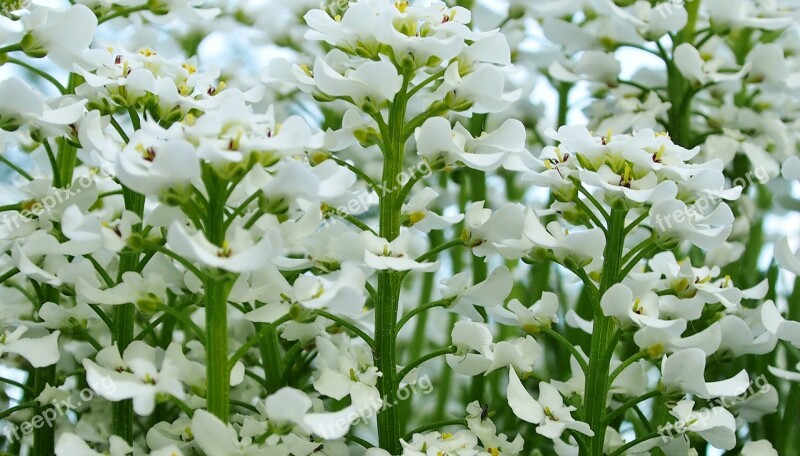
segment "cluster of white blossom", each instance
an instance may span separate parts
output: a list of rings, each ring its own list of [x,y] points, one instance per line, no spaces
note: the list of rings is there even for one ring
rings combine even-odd
[[[795,233],[763,224],[764,216],[792,220],[800,166],[797,154],[800,90],[800,17],[794,1],[697,0],[678,3],[637,0],[497,1],[388,0],[226,1],[151,0],[44,2],[0,2],[0,164],[5,192],[0,210],[0,357],[0,429],[0,451],[39,456],[430,455],[493,456],[552,452],[560,456],[705,454],[708,446],[748,456],[792,454],[800,371],[800,285],[786,286],[800,271],[800,249],[792,251]],[[555,120],[538,95],[547,92],[557,97]],[[634,56],[656,61],[627,68]]]

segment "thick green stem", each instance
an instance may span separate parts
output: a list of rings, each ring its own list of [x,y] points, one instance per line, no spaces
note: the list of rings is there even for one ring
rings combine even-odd
[[[669,121],[668,131],[675,143],[685,147],[692,147],[692,130],[691,126],[692,100],[692,87],[671,59],[667,61],[669,98],[674,102],[668,113]],[[694,39],[701,0],[696,0],[685,3],[688,16],[687,23],[683,30],[679,33],[675,47],[682,43],[691,43]]]
[[[280,351],[280,344],[276,324],[268,324],[263,327],[264,336],[260,344],[261,351],[267,384],[268,394],[272,394],[281,388],[283,375],[282,363],[282,359]]]
[[[595,298],[595,311],[589,364],[586,378],[585,401],[585,419],[595,434],[589,441],[587,447],[588,455],[595,456],[602,456],[606,427],[604,423],[606,411],[606,402],[609,386],[610,357],[607,355],[614,352],[608,348],[614,342],[614,320],[610,317],[605,317],[600,310],[599,300],[603,293],[620,280],[619,274],[623,248],[626,211],[619,209],[613,209],[610,215],[599,294]]]
[[[206,352],[207,389],[206,398],[208,411],[224,422],[228,422],[230,414],[230,377],[228,367],[228,344],[227,299],[232,283],[224,270],[217,270],[207,275],[204,281],[205,293]],[[225,198],[227,183],[215,175],[212,170],[208,170],[206,185],[209,193],[208,210],[205,227],[207,240],[223,249],[225,239]]]
[[[205,285],[206,326],[207,342],[206,352],[207,360],[207,410],[227,424],[229,417],[230,377],[228,367],[227,299],[228,291],[228,284],[223,280],[213,277],[206,280]]]
[[[45,425],[38,428],[34,428],[33,439],[33,456],[52,456],[54,453],[55,442],[54,435],[54,430],[52,426]],[[37,393],[41,393],[47,385],[54,386],[56,378],[56,372],[55,365],[47,367],[34,369],[34,388]],[[51,406],[44,406],[36,409],[36,414],[41,417],[47,408],[53,408]]]
[[[135,308],[132,302],[114,307],[113,313],[114,339],[120,352],[123,353],[134,337],[134,328]],[[131,399],[112,403],[112,433],[124,439],[130,444],[133,439],[133,407]],[[139,256],[138,252],[127,249],[121,253],[117,279],[117,283],[121,282],[123,273],[136,270],[138,266]],[[124,187],[123,196],[126,210],[132,211],[141,217],[144,209],[144,196]],[[141,232],[141,224],[133,226],[133,233]]]
[[[379,393],[391,404],[396,404],[396,377],[397,373],[396,352],[396,327],[403,272],[387,270],[379,272],[378,277],[377,299],[375,315],[375,364],[382,373],[378,385]],[[395,98],[390,109],[387,137],[383,137],[384,149],[384,158],[382,178],[383,188],[389,189],[394,188],[402,171],[405,143],[403,135],[406,111],[409,76],[405,74],[403,86]],[[380,196],[379,214],[380,236],[389,241],[393,240],[400,234],[402,201],[400,192],[384,191]],[[400,443],[401,436],[399,411],[397,407],[386,407],[379,411],[377,416],[379,439],[379,446],[395,456],[401,452]]]

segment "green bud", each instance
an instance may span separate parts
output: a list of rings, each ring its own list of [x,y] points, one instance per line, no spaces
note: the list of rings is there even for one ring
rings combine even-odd
[[[137,233],[133,233],[128,237],[127,242],[127,246],[131,249],[135,251],[139,251],[143,249],[146,245],[146,241],[142,235]]]
[[[521,6],[517,5],[515,5],[509,9],[508,15],[509,19],[513,20],[522,18],[525,14],[525,8]]]
[[[597,171],[597,168],[585,155],[576,153],[576,158],[577,158],[580,165],[585,169],[593,171]]]
[[[11,132],[16,131],[20,126],[18,120],[12,117],[4,117],[6,118],[0,116],[0,129],[2,129]]]
[[[126,98],[120,94],[116,93],[111,95],[111,101],[115,104],[119,106],[123,106],[124,107],[128,105],[128,102]]]
[[[526,258],[533,263],[540,263],[551,260],[553,256],[551,251],[547,249],[540,247],[534,247],[530,253]]]
[[[576,187],[571,185],[564,185],[552,188],[552,193],[555,200],[561,202],[570,202],[575,200],[578,195],[578,191]]]
[[[309,161],[312,166],[316,166],[326,161],[332,157],[332,154],[328,151],[322,151],[320,150],[309,153],[308,158],[309,156]]]
[[[20,46],[23,52],[30,57],[35,58],[44,58],[47,54],[47,50],[43,48],[36,38],[35,34],[32,32],[27,32],[23,37],[20,42]]]
[[[158,296],[152,293],[149,293],[145,296],[140,298],[134,303],[136,307],[141,313],[146,314],[154,314],[163,303],[163,302]]]
[[[302,319],[305,312],[305,309],[300,305],[296,303],[295,303],[290,306],[289,312],[288,312],[291,319],[295,321]]]
[[[288,211],[289,205],[286,199],[282,197],[278,198],[270,198],[263,194],[259,196],[259,205],[260,209],[269,214],[278,215],[286,213]]]
[[[365,97],[363,102],[360,107],[364,113],[368,114],[368,115],[372,116],[376,115],[380,113],[380,107],[375,103],[368,97]]]
[[[656,235],[656,240],[655,242],[656,246],[665,251],[672,250],[676,248],[680,242],[680,239],[675,235],[671,233],[661,233]]]
[[[188,202],[192,195],[191,186],[175,186],[165,191],[161,196],[161,200],[166,204],[170,206],[180,206]]]
[[[148,0],[147,4],[150,12],[157,15],[164,15],[169,13],[169,6],[160,2],[159,0]]]
[[[429,57],[425,64],[426,66],[431,67],[438,67],[442,64],[442,59],[436,56],[432,56],[430,57]]]
[[[315,101],[321,102],[323,103],[327,103],[335,101],[335,98],[329,95],[322,93],[323,92],[314,91],[312,95]]]
[[[166,124],[171,124],[183,120],[184,114],[178,106],[169,112],[164,116],[162,117],[162,121],[168,123]]]

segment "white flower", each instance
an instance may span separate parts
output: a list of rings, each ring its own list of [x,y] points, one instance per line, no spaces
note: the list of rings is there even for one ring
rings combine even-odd
[[[96,357],[97,363],[88,359],[83,359],[83,365],[86,370],[87,383],[96,393],[113,402],[129,399],[133,400],[134,411],[140,415],[148,415],[153,412],[157,394],[162,393],[173,395],[181,400],[184,396],[183,384],[179,381],[180,372],[179,365],[170,355],[169,349],[158,367],[156,363],[156,350],[141,341],[133,341],[125,350],[122,357],[116,345],[101,350]]]
[[[368,100],[379,106],[383,103],[392,99],[396,93],[400,91],[402,83],[402,78],[393,64],[385,60],[374,61],[366,60],[357,65],[345,54],[338,50],[333,50],[326,55],[324,59],[319,57],[315,61],[313,71],[313,77],[317,87],[321,92],[329,96],[350,98],[360,105],[364,101]]]
[[[675,199],[668,199],[655,204],[650,211],[650,224],[663,241],[668,243],[674,240],[686,240],[703,249],[712,249],[722,244],[729,236],[733,228],[734,216],[729,206],[724,203],[719,204],[714,210],[707,214],[697,211],[693,206],[689,206],[683,201]]]
[[[793,253],[790,247],[787,236],[782,236],[775,242],[774,247],[773,256],[780,267],[799,277],[800,275],[800,249],[798,249]]]
[[[683,76],[699,85],[739,80],[750,70],[750,65],[746,64],[738,71],[734,73],[724,73],[719,71],[721,62],[717,60],[704,61],[700,53],[695,47],[688,43],[683,43],[674,49],[674,58],[675,64],[683,75]]]
[[[574,420],[570,413],[576,409],[571,406],[565,406],[561,395],[555,387],[548,383],[539,382],[539,396],[537,401],[525,389],[513,368],[509,368],[509,381],[507,389],[507,397],[511,408],[515,415],[524,421],[537,425],[536,432],[550,439],[558,439],[565,430],[573,430],[592,437],[594,433],[586,423]]]
[[[363,252],[361,259],[365,265],[376,270],[393,270],[400,271],[417,270],[427,272],[436,271],[439,267],[439,262],[417,262],[410,254],[411,243],[415,239],[409,232],[403,232],[396,238],[390,242],[366,230],[359,235],[352,234],[344,236],[341,241],[347,247],[347,251],[356,259],[360,256],[358,252]]]
[[[625,324],[633,323],[641,327],[646,326],[661,328],[669,327],[679,323],[681,321],[668,321],[659,319],[659,298],[654,292],[648,292],[642,296],[634,298],[632,291],[626,286],[622,284],[615,284],[608,289],[603,295],[601,299],[601,307],[605,315],[613,317]]]
[[[527,309],[518,299],[512,299],[508,304],[508,310],[514,313],[516,324],[525,331],[532,334],[538,333],[541,327],[550,327],[552,323],[558,321],[557,312],[559,308],[558,298],[556,294],[551,292],[543,292],[541,299]]]
[[[66,9],[53,9],[37,5],[29,15],[23,16],[22,21],[27,32],[31,34],[32,42],[27,47],[26,51],[32,50],[34,51],[43,50],[54,63],[64,69],[71,70],[74,62],[79,58],[79,54],[87,49],[92,42],[97,23],[97,19],[94,13],[84,5],[73,5]]]
[[[109,439],[109,452],[105,453],[96,452],[79,436],[70,432],[66,432],[61,434],[56,443],[55,452],[55,456],[71,456],[75,455],[88,456],[102,456],[106,453],[110,456],[126,456],[132,454],[134,450],[126,441],[118,436],[112,435]],[[172,454],[176,456],[181,456],[182,454],[175,446],[164,448],[157,452],[150,453],[151,456],[166,456]]]
[[[222,246],[217,246],[208,241],[202,232],[198,231],[190,234],[181,223],[176,222],[170,227],[167,237],[167,246],[179,255],[208,267],[214,267],[233,272],[250,272],[260,268],[272,258],[276,257],[280,253],[281,241],[278,230],[272,230],[266,233],[258,240],[254,239],[253,233],[239,226],[232,226],[228,233]]]
[[[474,376],[482,373],[486,375],[497,369],[509,366],[514,367],[522,372],[530,372],[534,364],[541,354],[541,346],[530,336],[519,338],[512,342],[506,341],[493,342],[493,338],[488,326],[484,323],[465,321],[460,321],[455,324],[451,333],[452,343],[456,348],[456,353],[446,356],[446,360],[449,366],[463,375]]]
[[[66,126],[77,122],[83,114],[87,100],[64,97],[59,99],[49,100],[46,104],[41,94],[30,87],[17,77],[11,77],[0,81],[0,96],[4,101],[0,107],[0,128],[13,131],[23,125],[43,128],[45,133],[53,135],[66,133]]]
[[[403,215],[408,217],[408,224],[415,229],[420,231],[426,233],[432,230],[440,230],[445,229],[463,220],[464,216],[460,214],[449,216],[440,215],[432,210],[428,209],[428,205],[440,195],[435,190],[429,187],[425,187],[410,198],[408,202],[404,203],[401,210]]]
[[[792,22],[792,17],[787,15],[781,14],[780,10],[776,11],[759,11],[759,9],[765,8],[758,3],[740,0],[709,0],[704,6],[708,13],[712,23],[714,26],[724,30],[726,28],[753,28],[767,30],[778,30],[789,26]],[[777,18],[774,14],[768,14],[778,12]]]
[[[484,207],[485,201],[479,201],[471,204],[466,209],[464,223],[465,227],[461,239],[470,248],[476,256],[483,257],[497,253],[508,259],[516,259],[521,257],[533,246],[524,234],[526,221],[530,213],[522,204],[509,203],[495,211]]]
[[[494,269],[486,280],[470,287],[469,280],[470,273],[466,271],[455,275],[448,279],[443,280],[442,298],[452,300],[452,309],[474,320],[483,320],[473,306],[486,307],[493,307],[501,305],[512,289],[513,279],[508,268],[503,266]]]
[[[271,272],[261,290],[255,290],[245,281],[236,282],[248,288],[249,296],[241,300],[249,302],[256,300],[267,302],[267,304],[244,315],[248,320],[258,322],[272,322],[286,314],[292,304],[297,303],[308,309],[329,309],[335,314],[353,316],[361,312],[366,299],[364,292],[366,277],[361,268],[352,263],[347,262],[342,264],[340,270],[330,274],[316,276],[309,273],[300,274],[291,286],[275,267],[269,267],[262,269]]]
[[[0,334],[0,357],[5,353],[18,354],[27,360],[33,367],[37,368],[49,366],[57,363],[60,357],[58,341],[60,330],[50,333],[43,337],[22,337],[29,329],[25,326],[19,326],[15,330],[10,332],[7,330]]]
[[[765,302],[761,307],[761,316],[764,326],[768,332],[778,337],[779,339],[788,341],[796,347],[800,348],[800,322],[783,319],[774,303],[770,300]]]
[[[442,158],[447,166],[451,166],[461,163],[470,168],[485,171],[494,170],[503,165],[509,155],[525,153],[526,133],[524,125],[516,120],[507,120],[493,132],[484,134],[475,138],[458,122],[451,131],[450,123],[447,119],[440,117],[434,117],[426,121],[415,133],[418,154],[426,159],[430,163],[438,163]]]
[[[376,385],[381,374],[372,363],[371,353],[368,347],[360,345],[352,345],[349,339],[341,339],[338,346],[330,339],[323,337],[317,337],[316,342],[319,353],[318,360],[318,368],[313,385],[316,391],[335,400],[341,400],[349,396],[351,400],[351,405],[338,413],[338,416],[319,416],[307,417],[305,422],[314,429],[316,434],[324,438],[334,439],[343,436],[348,430],[350,424],[362,416],[372,414],[384,404]],[[346,424],[342,430],[333,425],[337,419],[346,417]],[[331,433],[342,432],[334,437]]]
[[[766,440],[759,440],[757,441],[751,441],[746,443],[743,448],[741,454],[743,456],[779,456],[778,452],[775,450],[770,442]]]
[[[148,307],[155,306],[166,301],[166,284],[161,276],[152,274],[146,277],[134,272],[129,271],[122,274],[122,282],[104,290],[98,288],[79,278],[75,288],[77,296],[87,303],[94,304],[108,304],[115,305],[129,303],[137,303],[141,300],[143,305]]]
[[[503,69],[491,64],[477,64],[475,68],[463,76],[458,63],[454,63],[446,70],[444,82],[433,95],[437,99],[444,99],[451,93],[453,99],[452,106],[458,110],[467,113],[498,113],[507,109],[522,97],[522,88],[506,92],[507,76]]]
[[[587,51],[582,53],[578,61],[573,63],[569,61],[569,69],[565,64],[558,60],[554,62],[548,69],[550,76],[560,81],[567,82],[576,82],[582,80],[601,82],[611,86],[617,85],[618,76],[621,70],[621,66],[612,53],[606,53],[598,51]]]
[[[671,427],[682,433],[687,432],[695,433],[716,448],[730,450],[736,446],[736,422],[732,414],[724,408],[719,406],[698,411],[693,410],[695,402],[690,400],[682,400],[669,412],[679,420]]]
[[[122,184],[140,193],[148,195],[162,196],[167,190],[184,188],[200,177],[200,166],[199,159],[194,147],[188,142],[177,137],[177,131],[172,129],[168,132],[160,129],[157,125],[150,123],[145,123],[142,129],[135,133],[126,147],[118,155],[115,168],[117,176]]]
[[[191,429],[191,433],[197,446],[207,454],[234,456],[255,456],[265,454],[263,450],[253,443],[251,438],[240,438],[233,427],[225,424],[215,416],[204,410],[196,410],[192,418]]]
[[[695,395],[704,399],[709,399],[715,397],[733,397],[744,393],[749,387],[749,377],[746,370],[740,371],[737,375],[729,379],[715,382],[706,382],[704,378],[706,363],[706,353],[699,349],[691,348],[674,353],[672,356],[665,356],[661,365],[662,376],[661,380],[668,391],[677,391]]]

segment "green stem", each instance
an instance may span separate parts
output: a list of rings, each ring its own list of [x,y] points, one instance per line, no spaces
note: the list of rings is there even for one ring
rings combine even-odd
[[[558,105],[557,124],[556,129],[567,124],[569,111],[569,96],[572,86],[572,84],[564,82],[559,82],[556,87],[558,94]]]
[[[264,326],[264,336],[262,342],[262,357],[267,357],[262,360],[265,367],[265,374],[268,394],[272,394],[281,389],[283,376],[281,352],[277,329],[278,322],[270,324]]]
[[[331,320],[343,327],[351,331],[355,335],[359,337],[371,347],[374,351],[376,344],[374,340],[362,330],[350,322],[340,317],[318,308],[314,313]]]
[[[33,456],[51,456],[55,454],[55,439],[54,428],[51,426],[42,426],[39,428],[35,428],[33,434]],[[55,386],[56,374],[56,365],[47,367],[34,369],[34,390],[39,394],[44,390],[47,385],[51,386]],[[52,407],[52,405],[46,405],[36,408],[36,415],[42,416],[46,410]]]
[[[450,299],[443,299],[427,303],[413,309],[404,315],[396,325],[396,331],[398,334],[406,323],[415,316],[429,309],[439,307],[446,307],[453,301]]]
[[[77,149],[73,146],[69,144],[66,138],[57,138],[58,148],[57,158],[58,164],[59,180],[61,188],[66,188],[71,185],[74,171],[76,165]]]
[[[33,392],[35,391],[26,385],[15,381],[11,379],[0,377],[0,383],[2,383],[16,387],[20,388],[21,389],[25,392],[31,394],[35,393]]]
[[[350,163],[344,160],[337,157],[331,157],[331,159],[341,166],[345,167],[351,171],[355,174],[370,187],[373,191],[378,192],[379,188],[372,178],[368,176],[365,172],[361,170],[357,167]]]
[[[22,404],[3,410],[0,414],[0,419],[4,419],[14,413],[18,411],[37,407],[37,403],[33,402],[30,402]]]
[[[627,453],[625,452],[633,447],[646,441],[661,437],[661,432],[654,432],[647,435],[627,443],[610,454],[610,456],[621,456]],[[601,450],[602,453],[602,447]]]
[[[378,383],[379,394],[390,404],[396,404],[396,327],[403,272],[387,270],[378,272],[377,299],[375,313],[375,364],[382,374]],[[392,188],[402,170],[405,145],[404,132],[408,87],[410,78],[409,74],[404,73],[402,86],[392,103],[389,114],[388,137],[384,135],[383,142],[385,147],[382,177],[383,188]],[[399,236],[402,221],[401,212],[402,201],[398,192],[384,192],[380,195],[379,214],[379,235],[390,242]],[[400,454],[402,450],[400,444],[400,414],[397,407],[387,407],[380,410],[377,415],[379,446],[393,455]]]
[[[227,299],[232,283],[231,278],[225,270],[217,269],[206,276],[204,280],[205,292],[206,353],[207,383],[207,391],[206,398],[208,411],[225,423],[230,419],[230,377],[228,367],[228,340]],[[208,210],[206,214],[205,235],[212,244],[222,247],[225,241],[225,198],[228,182],[216,175],[214,170],[209,167],[204,170],[204,180],[208,193]]]
[[[4,47],[0,47],[0,54],[6,54],[10,52],[21,51],[22,49],[20,42],[15,44],[9,45]]]
[[[657,396],[661,395],[661,391],[654,390],[632,399],[626,402],[611,413],[607,415],[605,422],[606,426],[610,425],[615,419],[623,415],[628,410],[634,407],[640,403]]]
[[[114,307],[112,318],[114,339],[120,352],[123,353],[127,347],[134,339],[134,328],[135,308],[133,303],[127,303]],[[133,440],[133,405],[131,399],[112,403],[112,432],[125,440],[130,444]],[[123,188],[123,197],[126,210],[136,213],[140,218],[143,214],[145,197],[127,188]],[[117,283],[121,282],[124,272],[134,271],[138,265],[139,253],[126,248],[121,254],[117,279]],[[141,232],[141,224],[133,226],[133,233]]]
[[[578,351],[576,347],[565,338],[564,336],[548,327],[542,327],[541,332],[545,333],[553,338],[570,352],[575,359],[576,359],[584,374],[588,371],[589,367],[584,358]]]
[[[6,157],[2,154],[0,154],[0,161],[4,163],[13,170],[19,174],[28,181],[32,181],[33,177],[19,166],[12,162]]]
[[[230,378],[228,366],[227,298],[229,287],[225,280],[220,278],[207,278],[205,283],[206,328],[207,378],[207,393],[206,398],[208,411],[224,422],[228,423],[230,412],[230,405],[229,401],[230,391]]]
[[[440,349],[425,355],[416,360],[413,361],[402,369],[397,376],[398,388],[401,381],[415,368],[419,366],[425,362],[432,359],[449,354],[455,353],[456,349],[455,347],[445,347],[447,348]]]
[[[149,10],[149,2],[144,3],[144,4],[126,8],[122,8],[116,11],[98,19],[98,25],[113,19],[120,17],[126,17],[133,13],[138,12],[145,11]]]
[[[48,73],[28,63],[18,59],[12,57],[8,57],[6,62],[10,63],[15,64],[28,70],[51,83],[61,94],[65,94],[67,90],[57,79]]]
[[[614,337],[614,320],[604,315],[599,306],[599,300],[605,292],[618,281],[618,272],[620,268],[624,239],[626,211],[614,208],[610,214],[599,293],[594,298],[595,302],[593,307],[595,311],[585,394],[585,419],[595,434],[588,442],[587,448],[589,456],[602,456],[606,429],[605,424],[606,402],[609,386],[609,360],[606,355]]]
[[[456,239],[447,242],[436,247],[422,255],[416,258],[415,261],[419,262],[423,262],[434,258],[441,252],[448,249],[456,246],[463,245],[463,243],[460,239]]]

